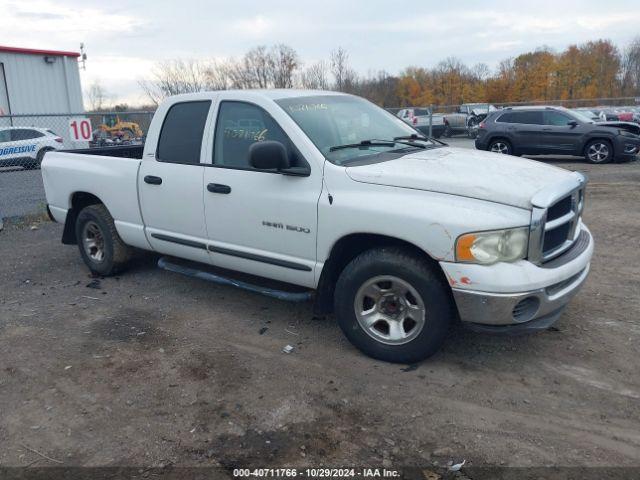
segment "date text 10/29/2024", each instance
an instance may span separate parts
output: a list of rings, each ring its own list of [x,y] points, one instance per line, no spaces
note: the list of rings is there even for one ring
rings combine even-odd
[[[240,478],[260,477],[269,478],[292,478],[296,477],[305,478],[399,478],[402,474],[397,470],[382,468],[363,468],[359,469],[353,468],[303,468],[299,469],[293,468],[258,468],[254,469],[233,469],[233,478]]]

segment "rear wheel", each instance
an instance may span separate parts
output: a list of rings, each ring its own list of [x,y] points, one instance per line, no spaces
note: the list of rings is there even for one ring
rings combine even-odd
[[[369,250],[356,257],[343,271],[336,285],[335,294],[335,309],[339,325],[349,340],[364,353],[376,359],[401,363],[413,363],[433,355],[442,345],[448,328],[454,317],[454,308],[449,288],[434,267],[419,256],[400,248],[390,247]]]
[[[81,255],[85,263],[93,273],[105,276],[111,275],[123,270],[132,256],[133,250],[122,241],[115,227],[113,219],[104,205],[99,204],[86,207],[78,214],[75,228],[77,240]]]
[[[511,145],[506,139],[498,139],[492,140],[489,144],[488,150],[492,152],[497,153],[511,155],[513,154],[513,150]]]
[[[602,164],[609,163],[613,157],[613,149],[610,143],[604,140],[596,140],[589,142],[585,148],[585,157],[588,162],[594,164]]]

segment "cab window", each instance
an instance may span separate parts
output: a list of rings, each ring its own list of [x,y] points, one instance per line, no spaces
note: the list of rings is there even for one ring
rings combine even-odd
[[[283,144],[289,156],[292,166],[300,165],[299,157],[288,137],[274,119],[262,108],[250,103],[235,101],[223,101],[220,105],[216,126],[214,141],[213,164],[222,167],[244,169],[253,169],[249,162],[249,150],[252,144],[266,140],[277,141]]]
[[[12,141],[11,140],[11,135],[10,130],[4,130],[0,131],[0,143],[4,143]]]
[[[200,164],[200,158],[203,135],[211,101],[194,101],[178,103],[171,106],[165,117],[158,142],[157,155],[158,161],[171,163],[194,164]]]

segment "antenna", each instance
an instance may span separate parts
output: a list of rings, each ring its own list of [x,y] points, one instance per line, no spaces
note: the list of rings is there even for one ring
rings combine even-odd
[[[82,66],[80,67],[84,70],[86,70],[86,66],[87,56],[85,50],[85,46],[83,42],[81,43],[80,44],[80,51],[81,53],[80,60],[79,60]]]

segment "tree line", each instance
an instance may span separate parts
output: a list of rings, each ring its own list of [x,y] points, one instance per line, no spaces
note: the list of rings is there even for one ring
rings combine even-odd
[[[349,53],[341,47],[331,51],[327,59],[306,65],[295,50],[288,45],[260,46],[253,48],[240,57],[221,60],[202,61],[178,59],[158,62],[148,77],[139,83],[149,100],[156,105],[169,95],[211,90],[262,88],[299,88],[333,90],[360,95],[384,107],[439,105],[455,105],[467,102],[483,102],[500,103],[640,96],[640,37],[638,37],[621,50],[609,40],[602,39],[571,46],[558,53],[545,46],[504,60],[493,70],[483,62],[469,67],[455,57],[449,57],[432,67],[409,66],[396,76],[383,70],[364,75],[357,73],[350,63]]]

